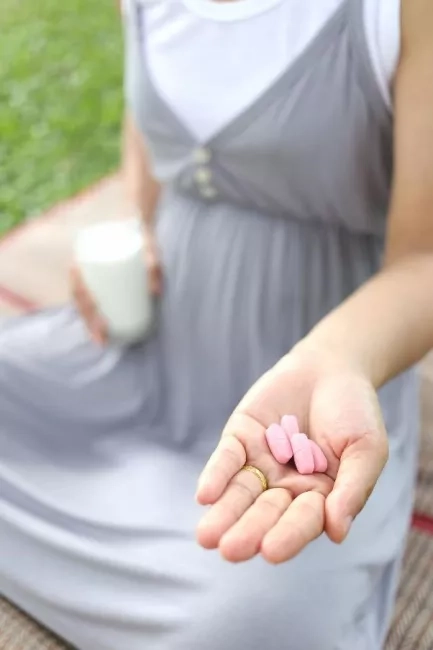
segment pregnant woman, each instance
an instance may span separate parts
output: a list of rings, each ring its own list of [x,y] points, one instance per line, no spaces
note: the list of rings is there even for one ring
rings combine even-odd
[[[125,173],[129,193],[142,217],[147,240],[148,273],[153,289],[161,295],[157,333],[139,347],[119,350],[106,341],[105,328],[77,274],[72,282],[78,308],[63,308],[5,322],[0,329],[0,593],[81,650],[380,650],[392,610],[411,507],[417,456],[417,384],[412,367],[433,345],[433,4],[426,0],[189,0],[130,1],[123,7],[126,49]],[[329,465],[326,474],[301,475],[273,459],[265,442],[266,427],[294,414],[304,432],[323,449]]]

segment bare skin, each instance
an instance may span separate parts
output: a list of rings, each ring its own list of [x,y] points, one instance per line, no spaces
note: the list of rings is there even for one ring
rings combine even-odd
[[[271,563],[287,561],[324,532],[335,542],[344,541],[353,520],[363,508],[377,481],[387,460],[388,442],[376,394],[380,386],[421,359],[433,346],[433,82],[433,4],[428,0],[404,0],[402,10],[402,52],[395,84],[395,173],[389,214],[385,264],[381,271],[323,321],[248,392],[227,423],[219,445],[204,470],[198,486],[197,499],[202,505],[212,505],[198,527],[198,540],[205,548],[219,548],[225,558],[234,562],[248,559],[259,553]],[[264,441],[265,428],[289,412],[298,415],[303,428],[324,450],[329,462],[328,476],[300,477],[290,468],[277,465]],[[260,481],[252,473],[239,471],[246,462],[260,468],[268,478],[270,490],[262,494]]]

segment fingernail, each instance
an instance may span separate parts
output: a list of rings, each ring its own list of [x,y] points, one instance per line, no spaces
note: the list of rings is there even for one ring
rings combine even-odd
[[[195,496],[196,501],[198,501],[200,494],[202,491],[204,483],[202,476],[200,476],[197,482],[197,484]]]
[[[344,520],[343,524],[344,536],[346,538],[349,533],[350,529],[353,523],[353,517],[351,516],[347,516]]]
[[[200,505],[201,505],[200,498],[200,487],[197,487],[197,489],[195,493],[195,502]]]

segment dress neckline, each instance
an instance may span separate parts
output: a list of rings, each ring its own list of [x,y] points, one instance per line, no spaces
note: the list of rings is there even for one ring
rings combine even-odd
[[[224,126],[213,134],[210,138],[200,142],[196,137],[159,93],[152,79],[145,56],[141,57],[143,67],[146,71],[152,94],[158,105],[161,116],[177,130],[179,136],[190,146],[202,146],[207,147],[214,146],[228,139],[239,130],[243,130],[249,124],[260,115],[265,108],[284,93],[288,93],[290,88],[304,71],[311,61],[315,61],[328,46],[333,39],[332,35],[340,30],[341,21],[345,18],[351,2],[358,3],[360,0],[344,0],[331,15],[314,39],[307,47],[261,96]],[[137,2],[136,7],[137,12],[136,27],[139,32],[139,41],[143,42],[143,36],[144,25],[140,17],[140,12],[143,8]],[[145,13],[141,14],[145,20]]]

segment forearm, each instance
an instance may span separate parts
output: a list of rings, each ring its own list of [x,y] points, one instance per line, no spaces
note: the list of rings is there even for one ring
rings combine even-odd
[[[388,219],[384,268],[316,327],[307,338],[308,344],[335,352],[335,358],[348,359],[359,366],[377,387],[417,362],[433,347],[433,123],[432,116],[433,94],[433,41],[431,37],[433,26],[433,4],[427,0],[408,0],[402,3],[402,44],[400,60],[394,84],[394,126],[393,181]]]
[[[316,326],[305,341],[308,345],[334,352],[338,358],[345,358],[363,371],[377,388],[421,359],[433,346],[433,254],[415,254],[403,258],[386,267]]]
[[[142,135],[129,113],[125,113],[122,138],[122,169],[125,193],[128,202],[140,215],[143,221],[143,225],[149,229],[153,226],[154,215],[159,196],[159,185],[153,178],[149,161]]]

